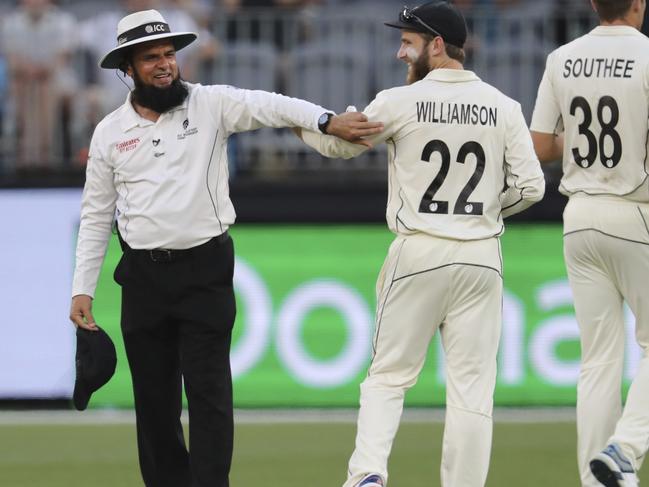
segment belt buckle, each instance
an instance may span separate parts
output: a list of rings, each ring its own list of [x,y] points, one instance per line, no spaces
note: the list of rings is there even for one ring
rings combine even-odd
[[[154,249],[149,251],[150,258],[154,262],[170,262],[172,259],[172,251],[169,249]]]

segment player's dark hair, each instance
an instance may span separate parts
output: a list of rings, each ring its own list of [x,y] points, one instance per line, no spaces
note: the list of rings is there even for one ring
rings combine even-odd
[[[631,7],[633,0],[594,0],[595,8],[601,20],[606,22],[610,22],[624,17]]]
[[[449,57],[457,61],[461,64],[465,64],[466,56],[464,49],[458,47],[450,44],[446,44],[446,52]]]
[[[447,55],[452,59],[457,60],[460,64],[464,64],[466,59],[466,55],[465,50],[461,48],[447,43],[445,43],[445,47]],[[421,34],[427,44],[433,41],[434,36],[427,34]]]

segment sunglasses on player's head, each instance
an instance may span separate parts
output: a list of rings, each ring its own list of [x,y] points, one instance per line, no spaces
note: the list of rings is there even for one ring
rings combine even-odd
[[[443,37],[438,31],[434,29],[420,18],[413,12],[416,9],[412,9],[406,6],[404,6],[399,16],[399,20],[403,22],[410,23],[415,22],[419,24],[428,30],[436,36]]]

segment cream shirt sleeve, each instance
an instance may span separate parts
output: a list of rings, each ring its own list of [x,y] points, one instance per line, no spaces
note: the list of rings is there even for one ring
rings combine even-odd
[[[507,217],[523,210],[542,199],[545,189],[544,175],[534,149],[532,140],[519,104],[514,103],[507,119],[505,153],[505,175],[508,189],[501,194],[502,217]]]
[[[347,159],[355,157],[369,149],[365,146],[351,143],[343,140],[337,137],[325,135],[318,131],[306,131],[302,130],[302,138],[305,143],[326,157],[336,158],[337,157]],[[396,130],[396,125],[394,121],[394,117],[390,115],[387,96],[382,92],[367,106],[363,112],[371,122],[383,122],[384,126],[384,131],[367,139],[375,146],[387,140],[393,136]]]
[[[557,99],[553,85],[553,69],[556,57],[556,53],[552,52],[547,58],[545,71],[537,93],[537,97],[531,123],[530,130],[541,133],[556,134],[563,132],[563,121],[559,103]]]
[[[111,233],[111,228],[115,213],[117,194],[114,183],[112,168],[101,151],[98,131],[97,129],[91,143],[86,172],[86,180],[83,192],[81,208],[81,214],[76,253],[76,261],[73,282],[72,296],[83,294],[93,297]]]
[[[313,103],[303,100],[265,91],[241,89],[229,86],[209,86],[209,90],[213,101],[217,104],[222,125],[228,134],[252,130],[264,127],[280,128],[285,127],[301,127],[311,130],[318,130],[318,119],[325,112],[333,112]]]

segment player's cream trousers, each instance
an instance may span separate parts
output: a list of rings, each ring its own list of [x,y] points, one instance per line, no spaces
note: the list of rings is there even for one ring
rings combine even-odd
[[[617,442],[625,454],[638,468],[649,446],[649,301],[649,206],[612,198],[572,196],[564,212],[564,255],[574,299],[576,315],[580,330],[582,355],[577,395],[578,455],[581,478],[583,487],[600,486],[589,471],[589,460],[609,443]],[[623,306],[625,300],[636,318],[636,338],[643,351],[643,357],[627,397],[626,404],[622,409],[621,390],[625,352],[625,333]]]
[[[446,416],[441,469],[442,485],[446,487],[482,487],[487,477],[491,447],[493,395],[496,377],[496,358],[501,327],[502,303],[502,265],[499,240],[495,238],[473,241],[451,240],[416,234],[411,236],[398,236],[392,244],[377,283],[377,311],[373,358],[366,378],[361,386],[360,407],[355,451],[350,459],[348,478],[345,487],[353,487],[366,473],[377,473],[387,479],[387,463],[393,440],[398,429],[406,391],[416,383],[434,333],[439,329],[446,358]],[[430,390],[431,396],[442,392]],[[440,439],[430,438],[431,445]]]

